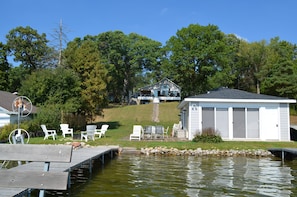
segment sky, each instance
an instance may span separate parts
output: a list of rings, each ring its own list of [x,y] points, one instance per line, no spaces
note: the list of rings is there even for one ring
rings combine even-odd
[[[67,41],[71,41],[76,37],[82,38],[87,35],[94,36],[109,31],[121,31],[126,34],[135,33],[160,42],[164,45],[169,38],[176,35],[177,31],[187,27],[191,24],[198,24],[204,26],[211,24],[218,26],[219,29],[226,34],[234,34],[241,38],[250,42],[254,42],[264,40],[269,40],[277,36],[282,40],[288,41],[293,44],[297,44],[297,0],[25,0],[2,0],[1,5],[0,30],[0,42],[6,43],[6,35],[13,29],[19,26],[29,26],[38,31],[39,34],[45,33],[50,41],[54,40],[53,36],[58,28],[61,20],[63,25],[63,30],[67,37]]]

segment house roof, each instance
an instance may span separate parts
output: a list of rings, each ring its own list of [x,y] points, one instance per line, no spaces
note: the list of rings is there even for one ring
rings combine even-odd
[[[191,102],[189,101],[198,102],[244,102],[253,103],[257,102],[274,103],[296,103],[296,99],[291,99],[280,97],[268,95],[260,94],[253,93],[236,89],[223,88],[219,88],[211,91],[206,92],[208,93],[192,96],[185,98],[179,106],[184,106],[185,102]]]
[[[4,91],[0,91],[0,108],[1,108],[5,110],[10,113],[13,112],[12,107],[12,103],[18,96],[19,95],[8,92]],[[32,106],[32,112],[30,113],[36,113],[37,109],[35,106]]]

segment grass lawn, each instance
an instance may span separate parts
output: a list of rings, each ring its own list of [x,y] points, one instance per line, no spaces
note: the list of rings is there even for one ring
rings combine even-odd
[[[297,142],[273,142],[251,141],[225,141],[221,143],[199,143],[188,141],[179,141],[175,139],[170,139],[162,141],[161,140],[129,141],[129,136],[132,131],[133,125],[138,124],[143,126],[148,125],[156,125],[156,123],[152,122],[153,104],[143,104],[145,105],[115,106],[105,109],[104,110],[104,116],[96,118],[95,123],[106,123],[110,125],[110,127],[106,133],[106,138],[97,139],[93,141],[88,140],[88,144],[93,146],[100,145],[118,145],[122,147],[135,147],[139,149],[149,147],[162,147],[184,149],[195,149],[199,148],[206,149],[215,149],[224,150],[237,149],[241,150],[254,149],[283,148],[297,148]],[[168,125],[171,129],[174,123],[178,123],[179,119],[179,111],[177,108],[178,102],[168,102],[166,103],[160,103],[159,110],[159,121],[158,125],[162,125],[166,128]],[[59,138],[54,141],[50,139],[46,140],[42,138],[32,138],[29,143],[63,144],[63,143],[71,141],[81,141],[79,140],[67,138],[63,139],[60,132],[58,132]],[[297,124],[297,118],[292,116],[291,120],[292,124]]]

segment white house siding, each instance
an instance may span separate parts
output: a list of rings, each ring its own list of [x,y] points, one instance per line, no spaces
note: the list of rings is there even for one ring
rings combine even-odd
[[[10,123],[10,116],[9,115],[4,113],[0,113],[0,127],[2,127]]]
[[[288,131],[290,131],[290,122],[289,105],[287,104],[280,104],[280,140],[283,141],[290,141],[290,136]]]
[[[280,109],[278,103],[218,103],[196,102],[190,102],[188,107],[189,113],[187,128],[189,132],[189,140],[193,139],[193,138],[197,132],[201,132],[203,128],[203,109],[210,111],[205,113],[209,115],[213,114],[213,120],[208,120],[207,124],[214,122],[214,129],[218,130],[223,139],[227,140],[238,139],[271,140],[280,140],[285,141],[289,140],[289,112],[287,104],[282,104]],[[242,111],[238,113],[242,114],[242,118],[238,118],[243,120],[241,132],[237,134],[236,127],[234,129],[234,121],[239,117],[233,112],[237,110]],[[212,108],[215,113],[212,113]]]
[[[188,121],[190,124],[188,125],[189,139],[193,139],[196,134],[201,131],[201,116],[200,118],[201,111],[201,107],[199,107],[199,103],[193,102],[194,103],[190,103],[188,108],[190,116]]]

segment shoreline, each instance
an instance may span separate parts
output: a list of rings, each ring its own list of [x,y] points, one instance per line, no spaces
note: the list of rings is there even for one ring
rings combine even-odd
[[[257,157],[269,157],[274,156],[270,151],[261,149],[249,150],[237,150],[233,149],[227,150],[220,150],[216,149],[210,150],[203,150],[202,148],[181,150],[174,148],[158,147],[142,148],[139,150],[135,148],[131,147],[124,147],[119,149],[119,154],[131,154],[148,155],[146,156],[153,155],[157,155],[178,156],[227,156],[225,157],[236,156]]]

